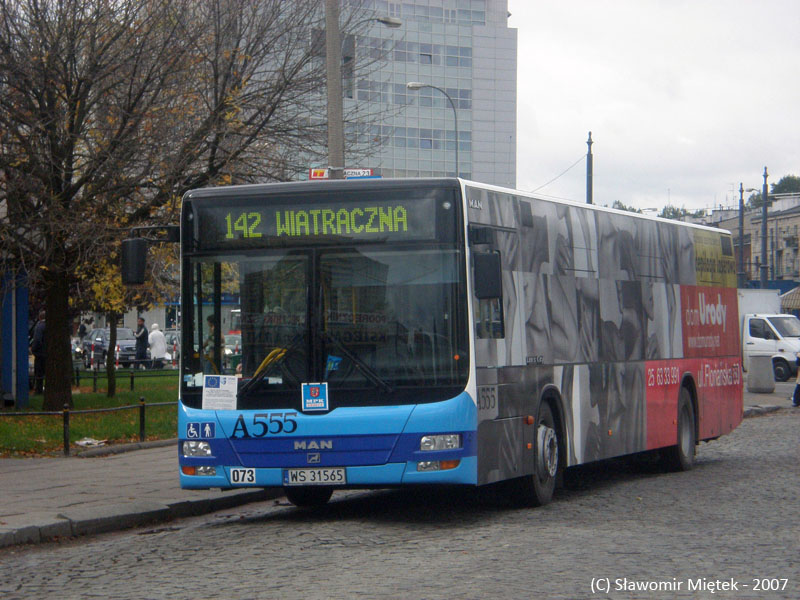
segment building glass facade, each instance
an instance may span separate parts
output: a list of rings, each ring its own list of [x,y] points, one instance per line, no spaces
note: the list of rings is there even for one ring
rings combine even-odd
[[[509,28],[507,0],[418,0],[398,2],[387,0],[355,0],[350,7],[365,16],[388,16],[403,20],[400,29],[388,29],[374,22],[354,36],[343,35],[345,113],[359,115],[345,127],[347,166],[371,168],[382,177],[456,176],[455,154],[458,143],[459,176],[487,183],[515,188],[516,181],[516,97],[517,31]],[[458,112],[458,131],[456,136],[453,109],[444,94],[433,88],[407,89],[407,82],[419,82],[443,88],[451,98]],[[359,148],[359,158],[354,158],[348,147]],[[349,68],[349,53],[353,58],[355,68]]]

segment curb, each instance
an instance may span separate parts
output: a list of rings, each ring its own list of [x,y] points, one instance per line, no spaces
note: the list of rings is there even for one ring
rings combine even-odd
[[[768,413],[775,412],[781,409],[781,406],[771,405],[760,406],[758,405],[745,407],[743,413],[743,417],[745,418],[763,415]]]
[[[99,457],[122,453],[142,449],[164,447],[173,445],[177,448],[178,441],[177,437],[172,439],[160,440],[105,446],[93,448],[76,452],[74,456],[78,458],[84,458]]]
[[[68,537],[105,533],[182,518],[197,516],[254,502],[266,501],[282,496],[281,489],[243,491],[219,497],[163,504],[156,502],[141,501],[128,504],[86,508],[76,507],[55,515],[41,514],[38,525],[28,525],[17,528],[13,528],[13,518],[6,518],[8,529],[0,531],[0,548],[28,543],[40,543]]]

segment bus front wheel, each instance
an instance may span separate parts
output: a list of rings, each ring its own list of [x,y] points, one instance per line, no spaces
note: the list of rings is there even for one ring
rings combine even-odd
[[[559,443],[559,432],[556,426],[551,407],[548,403],[544,402],[540,405],[536,426],[534,446],[534,472],[524,477],[514,480],[516,495],[523,504],[529,506],[541,506],[549,503],[552,499],[560,466]]]
[[[677,421],[677,444],[662,451],[663,463],[667,470],[674,471],[687,471],[693,468],[695,460],[696,441],[695,416],[690,393],[686,387],[682,387],[679,395]]]
[[[332,495],[333,489],[329,487],[319,486],[306,486],[304,487],[285,487],[284,490],[286,497],[293,505],[300,507],[312,507],[321,506],[327,503]]]

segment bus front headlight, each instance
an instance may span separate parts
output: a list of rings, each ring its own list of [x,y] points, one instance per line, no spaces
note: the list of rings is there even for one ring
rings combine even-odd
[[[184,441],[182,447],[183,456],[188,457],[206,457],[212,455],[211,447],[209,443],[204,441]]]
[[[420,451],[449,450],[461,448],[461,434],[438,434],[436,435],[430,435],[422,436],[420,444]]]

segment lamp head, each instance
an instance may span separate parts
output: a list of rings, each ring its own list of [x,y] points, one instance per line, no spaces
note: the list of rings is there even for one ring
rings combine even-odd
[[[398,28],[402,26],[402,20],[392,17],[385,16],[387,17],[381,17],[374,19],[378,22],[390,28]]]

